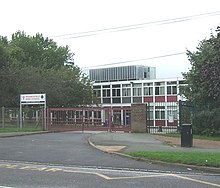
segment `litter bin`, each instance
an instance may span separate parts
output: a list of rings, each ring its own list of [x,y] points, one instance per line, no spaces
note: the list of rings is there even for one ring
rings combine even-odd
[[[192,125],[190,124],[182,124],[181,129],[181,147],[192,147],[193,145],[193,138],[192,129]]]

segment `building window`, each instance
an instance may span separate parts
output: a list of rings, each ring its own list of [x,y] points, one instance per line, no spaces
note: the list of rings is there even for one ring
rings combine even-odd
[[[120,84],[116,84],[118,85],[112,85],[112,88],[120,88]]]
[[[169,81],[168,80],[167,85],[176,85],[178,83],[175,81]]]
[[[131,85],[129,84],[123,84],[122,87],[122,96],[131,96]]]
[[[101,111],[94,111],[94,118],[101,118]]]
[[[173,120],[177,120],[177,106],[173,106],[175,105],[171,106],[167,106],[167,119],[169,120],[171,117]]]
[[[153,120],[154,118],[154,106],[147,106],[147,119],[149,120]]]
[[[140,88],[133,88],[133,96],[141,96],[142,94],[142,89]]]
[[[165,83],[163,82],[156,82],[155,85],[155,95],[165,95]]]
[[[133,103],[142,103],[142,97],[133,97]]]
[[[180,82],[179,80],[179,84],[184,85],[186,84],[186,81],[185,80],[181,80]]]
[[[112,95],[113,97],[118,96],[120,96],[120,89],[112,89]]]
[[[162,87],[155,87],[155,95],[164,95],[165,93],[165,87],[164,86]]]
[[[131,96],[131,89],[129,88],[123,88],[122,91],[122,96]]]
[[[169,95],[173,95],[177,94],[177,86],[167,86],[167,94]]]
[[[101,97],[101,90],[94,90],[93,93],[94,91],[94,96],[97,97]]]
[[[110,97],[110,89],[103,89],[103,94],[102,92],[103,97]]]
[[[110,104],[111,102],[111,98],[103,98],[103,103],[106,104]]]
[[[122,103],[131,103],[131,97],[123,97],[122,99]]]
[[[142,84],[133,84],[133,96],[142,96]]]
[[[110,85],[103,85],[102,88],[110,88]]]
[[[113,98],[112,101],[114,103],[121,103],[121,98]]]
[[[153,94],[153,83],[144,83],[144,96],[152,96]]]
[[[165,120],[165,106],[155,106],[155,119],[158,120]]]
[[[144,96],[152,96],[153,94],[153,87],[144,87]]]

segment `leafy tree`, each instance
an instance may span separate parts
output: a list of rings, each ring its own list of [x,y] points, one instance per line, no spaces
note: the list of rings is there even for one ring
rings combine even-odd
[[[12,62],[21,67],[23,66],[27,66],[40,67],[46,69],[54,68],[58,69],[62,67],[66,63],[73,61],[73,55],[70,51],[68,47],[69,46],[63,47],[58,47],[57,45],[52,39],[44,38],[42,34],[36,34],[36,36],[31,36],[27,35],[23,32],[19,31],[12,35],[12,39],[9,45],[10,45],[10,53],[12,60]]]
[[[7,44],[8,42],[6,37],[0,37],[0,70],[2,70],[6,68],[8,64],[9,59],[9,55],[7,47]]]
[[[196,116],[194,120],[194,127],[197,132],[200,133],[214,134],[219,133],[220,129],[220,78],[219,74],[220,70],[220,31],[219,26],[216,31],[216,36],[212,33],[210,38],[204,40],[200,42],[197,48],[196,52],[187,51],[188,58],[191,64],[191,68],[188,72],[184,74],[188,85],[184,89],[184,95],[191,101],[196,104]]]
[[[92,103],[92,91],[91,83],[88,78],[83,75],[78,67],[73,64],[73,53],[70,52],[68,46],[62,47],[58,46],[52,39],[44,38],[42,34],[37,34],[34,36],[27,35],[23,32],[19,31],[12,35],[12,39],[9,41],[4,37],[0,37],[0,77],[2,81],[0,83],[1,92],[0,99],[0,106],[18,107],[19,103],[19,95],[23,93],[47,93],[47,104],[51,107],[70,107],[82,105],[88,105]]]

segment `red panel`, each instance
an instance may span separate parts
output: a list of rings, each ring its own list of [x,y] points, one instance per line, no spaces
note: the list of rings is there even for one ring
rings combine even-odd
[[[144,97],[144,102],[153,102],[153,96],[147,96],[149,97]]]
[[[158,126],[160,125],[165,126],[165,120],[155,120],[155,125]]]
[[[173,121],[175,122],[171,122],[167,121],[167,126],[177,126],[178,125],[178,121],[176,120]]]
[[[165,102],[165,96],[155,96],[155,102]]]
[[[177,102],[177,96],[167,96],[167,102]]]

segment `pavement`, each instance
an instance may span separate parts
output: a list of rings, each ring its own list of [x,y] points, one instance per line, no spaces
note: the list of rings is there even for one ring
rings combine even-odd
[[[213,148],[212,149],[208,148],[188,147],[177,147],[179,146],[164,143],[157,139],[157,137],[153,135],[144,133],[132,133],[108,132],[104,132],[102,133],[94,134],[93,133],[89,139],[90,144],[99,149],[104,150],[102,151],[117,152],[122,153],[126,152],[147,151],[173,151],[173,152],[178,151],[191,152],[189,151],[197,152],[195,151],[202,152],[220,152],[220,150],[217,150]]]
[[[150,151],[161,151],[182,152],[220,152],[220,150],[205,148],[189,147],[191,148],[183,147],[179,147],[175,145],[172,145],[164,143],[159,140],[153,135],[148,134],[144,133],[130,133],[106,132],[104,133],[92,134],[89,140],[90,145],[91,145],[96,148],[105,152],[135,159],[139,160],[148,161],[152,161],[152,160],[136,158],[125,154],[125,152]],[[219,175],[220,171],[220,168],[212,167],[201,166],[189,165],[173,163],[158,161],[153,160],[154,163],[158,163],[170,165],[175,165],[182,166],[186,167],[190,169],[196,169],[208,172],[218,173]]]
[[[41,134],[50,133],[46,131],[38,131],[36,132],[7,132],[3,133],[5,132],[0,133],[0,138],[9,137],[21,136],[30,135],[37,134]]]

